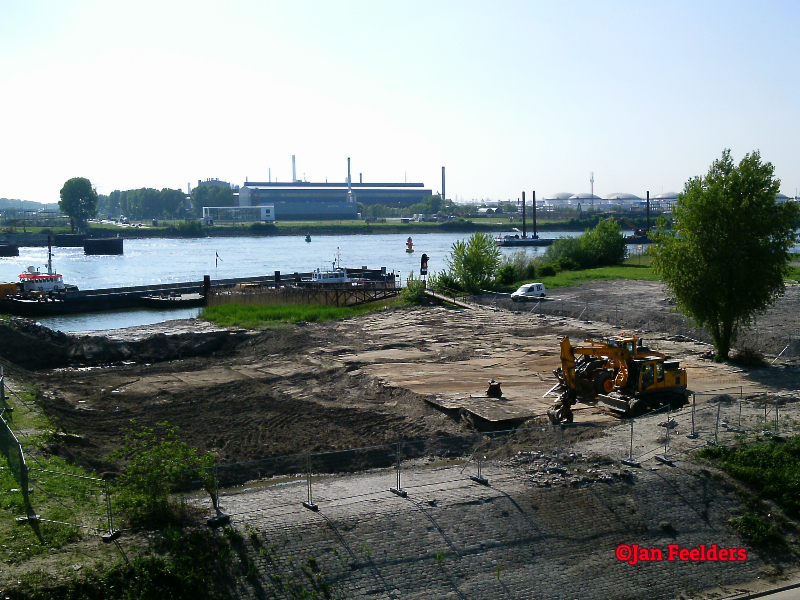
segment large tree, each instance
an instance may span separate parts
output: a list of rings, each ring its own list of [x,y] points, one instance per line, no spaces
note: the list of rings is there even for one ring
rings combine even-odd
[[[196,215],[201,216],[203,207],[211,206],[216,207],[228,207],[236,205],[233,191],[229,186],[220,184],[214,184],[212,185],[199,185],[191,191],[191,201]]]
[[[76,220],[80,224],[96,214],[98,200],[98,196],[96,192],[93,188],[89,179],[81,177],[77,177],[66,181],[60,192],[59,209],[64,213],[70,217],[73,234]]]
[[[762,163],[759,151],[747,154],[736,166],[728,149],[714,162],[706,175],[690,179],[679,196],[674,211],[675,223],[671,231],[656,234],[658,245],[652,250],[654,268],[674,295],[678,309],[710,332],[715,347],[715,361],[725,360],[742,327],[747,326],[755,315],[762,312],[784,292],[784,277],[788,269],[789,250],[796,240],[798,206],[794,203],[777,203],[780,181],[774,177],[774,167],[770,162]]]

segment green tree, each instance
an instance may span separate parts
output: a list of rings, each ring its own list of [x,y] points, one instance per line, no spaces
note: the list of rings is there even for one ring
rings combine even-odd
[[[736,165],[731,158],[729,150],[724,150],[720,159],[714,161],[705,177],[697,176],[689,180],[679,197],[674,211],[675,223],[672,229],[655,235],[659,244],[652,250],[654,268],[674,295],[678,309],[710,332],[715,347],[715,361],[726,360],[741,328],[748,325],[756,314],[762,312],[784,292],[784,275],[788,272],[789,250],[796,241],[795,229],[798,217],[797,204],[776,202],[781,182],[775,178],[772,163],[762,163],[759,151],[748,154]]]
[[[72,232],[74,233],[76,220],[81,225],[89,218],[96,214],[98,200],[98,196],[96,192],[92,187],[90,180],[86,178],[78,177],[66,181],[60,192],[59,208],[62,212],[70,217]]]
[[[229,186],[221,185],[200,185],[193,189],[191,193],[191,200],[196,216],[202,216],[202,207],[213,206],[222,207],[235,206],[235,200],[233,191]]]
[[[451,253],[446,260],[450,276],[459,282],[466,292],[473,294],[490,285],[500,263],[500,252],[491,234],[478,232],[473,234],[466,241],[462,240],[456,241],[452,246]]]

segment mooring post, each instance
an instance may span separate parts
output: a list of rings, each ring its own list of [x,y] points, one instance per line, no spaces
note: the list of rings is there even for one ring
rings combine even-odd
[[[307,453],[307,501],[303,502],[303,506],[308,509],[314,511],[318,511],[318,506],[313,503],[312,494],[312,483],[310,463],[310,453]]]
[[[390,488],[391,492],[401,497],[407,497],[407,492],[401,488],[401,456],[402,448],[401,443],[402,442],[398,441],[397,446],[397,452],[396,475],[396,487]]]

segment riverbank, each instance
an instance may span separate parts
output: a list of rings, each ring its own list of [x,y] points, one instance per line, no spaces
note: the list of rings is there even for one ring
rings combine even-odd
[[[459,233],[485,232],[490,233],[500,233],[522,228],[521,217],[493,216],[464,218],[443,222],[421,222],[405,219],[387,219],[383,222],[359,220],[337,221],[292,221],[271,223],[223,224],[212,226],[202,226],[197,220],[181,221],[159,221],[159,225],[154,226],[149,222],[131,224],[91,223],[85,236],[91,238],[118,237],[126,239],[177,238],[207,238],[297,236],[390,234]],[[567,231],[579,232],[595,226],[600,219],[612,216],[598,213],[585,218],[554,219],[542,218],[537,221],[537,231],[542,232]],[[69,228],[28,228],[28,232],[7,232],[0,235],[0,242],[22,246],[29,245],[34,236],[70,234]],[[644,218],[630,220],[638,227],[645,227]],[[532,221],[527,221],[527,231],[533,232]],[[37,239],[36,245],[46,244],[46,238]]]

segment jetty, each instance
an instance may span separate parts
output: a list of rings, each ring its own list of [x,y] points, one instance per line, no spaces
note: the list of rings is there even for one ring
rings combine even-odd
[[[369,302],[393,296],[400,292],[394,273],[381,269],[362,268],[346,270],[359,281],[330,287],[313,286],[312,273],[296,273],[286,274],[276,271],[272,275],[212,280],[209,275],[199,281],[60,292],[39,299],[16,296],[0,298],[0,313],[29,317],[37,317],[136,308],[180,308],[206,305],[212,297],[216,299],[213,303],[238,302],[258,303],[257,296],[285,297],[286,302],[297,302],[305,296],[310,303],[325,303],[339,305]]]

